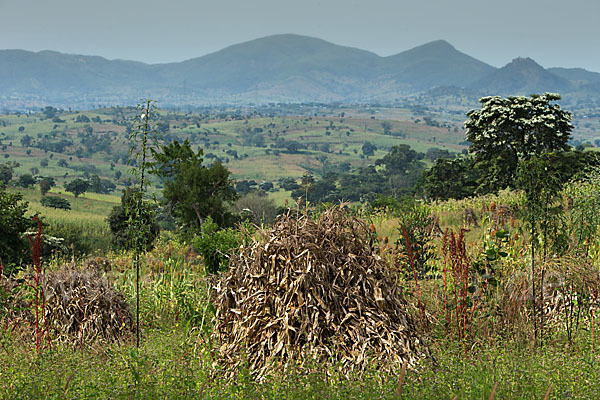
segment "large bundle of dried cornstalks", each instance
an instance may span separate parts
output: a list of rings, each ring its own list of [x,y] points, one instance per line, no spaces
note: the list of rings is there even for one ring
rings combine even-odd
[[[251,373],[260,375],[289,363],[297,363],[309,358],[341,364],[343,371],[362,371],[369,362],[378,362],[379,368],[394,368],[407,361],[411,366],[427,351],[416,334],[404,300],[386,264],[377,253],[368,224],[359,219],[346,216],[341,206],[328,209],[316,221],[306,216],[282,215],[270,231],[264,232],[265,238],[240,249],[239,254],[231,258],[228,274],[217,283],[215,305],[217,309],[217,318],[221,323],[214,333],[223,361],[233,366],[247,360]]]

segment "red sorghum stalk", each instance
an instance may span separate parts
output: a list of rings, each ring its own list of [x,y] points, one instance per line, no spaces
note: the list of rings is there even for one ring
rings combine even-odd
[[[456,318],[457,332],[461,338],[464,337],[467,324],[467,301],[468,291],[469,269],[469,261],[466,252],[466,246],[464,236],[465,229],[461,229],[457,238],[454,232],[450,232],[449,241],[446,234],[445,243],[443,249],[444,250],[445,260],[449,260],[452,272],[454,283],[454,292],[456,308]]]
[[[447,304],[447,274],[448,252],[448,233],[449,231],[447,227],[442,238],[442,250],[444,257],[443,275],[444,287],[444,312],[446,324],[446,332],[447,334],[450,325],[450,321],[448,313]]]
[[[424,317],[424,310],[423,306],[421,302],[420,289],[417,275],[416,270],[414,264],[414,260],[412,252],[411,244],[408,233],[403,224],[401,227],[405,240],[409,258],[409,262],[412,268],[416,287],[416,291],[418,300],[419,307]]]
[[[46,303],[43,280],[43,275],[41,259],[42,245],[42,224],[37,215],[32,218],[37,224],[37,231],[35,236],[33,239],[29,234],[28,236],[31,246],[31,251],[35,274],[34,277],[35,302],[35,324],[36,346],[36,350],[39,354],[41,348],[42,337],[45,332],[48,341],[48,345],[51,349],[51,343],[48,324],[46,316]],[[40,313],[43,320],[43,328],[40,324]],[[40,299],[41,301],[41,310],[40,307]]]

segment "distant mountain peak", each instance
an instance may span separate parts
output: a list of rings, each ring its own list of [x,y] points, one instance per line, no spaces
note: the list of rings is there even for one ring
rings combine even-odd
[[[432,96],[463,96],[528,94],[549,91],[562,93],[575,91],[593,95],[600,93],[600,74],[578,69],[545,69],[529,57],[517,57],[499,70],[462,52],[445,40],[435,40],[391,56],[383,57],[369,51],[338,45],[319,38],[297,34],[287,33],[268,36],[233,45],[210,54],[176,63],[150,64],[91,56],[64,54],[53,51],[30,52],[22,50],[0,50],[0,94],[0,107],[39,107],[41,103],[64,107],[74,105],[86,107],[102,103],[134,104],[142,97],[151,97],[168,104],[214,104],[254,102],[321,102],[340,101],[349,102],[394,101],[407,95],[426,93]]]
[[[541,65],[531,58],[527,57],[518,57],[516,58],[515,58],[509,63],[505,66],[502,68],[507,68],[516,67],[523,68],[523,67],[527,68],[531,68],[544,69]]]
[[[563,92],[571,89],[571,85],[569,81],[545,69],[535,61],[528,57],[517,57],[509,63],[476,82],[470,87],[492,94],[511,94],[509,95],[539,93],[549,91],[554,91]]]
[[[405,82],[417,89],[427,90],[437,86],[452,86],[465,87],[475,79],[485,76],[496,68],[461,52],[445,40],[435,40],[395,55],[387,57],[387,61],[393,66],[394,71],[391,75],[397,82]]]
[[[456,48],[451,44],[445,40],[442,39],[436,40],[424,44],[418,47],[425,48],[429,48],[439,50],[451,50],[456,51]]]

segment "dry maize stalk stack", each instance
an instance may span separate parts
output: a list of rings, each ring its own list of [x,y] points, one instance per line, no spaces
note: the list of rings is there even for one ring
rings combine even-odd
[[[406,310],[406,303],[385,262],[377,253],[368,224],[357,218],[348,217],[340,206],[327,209],[316,221],[304,215],[294,216],[288,213],[279,218],[272,230],[264,233],[266,237],[240,249],[240,253],[231,259],[228,274],[217,283],[215,304],[220,325],[214,334],[222,360],[232,367],[245,360],[253,374],[260,375],[291,361],[296,362],[308,354],[320,362],[329,361],[341,364],[344,371],[362,371],[369,362],[378,361],[381,368],[394,368],[406,361],[412,365],[427,352],[415,332],[411,319]]]

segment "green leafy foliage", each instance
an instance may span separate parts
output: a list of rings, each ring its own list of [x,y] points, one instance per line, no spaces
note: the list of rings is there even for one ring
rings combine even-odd
[[[262,225],[260,224],[272,225],[278,215],[278,210],[273,201],[263,192],[251,192],[240,197],[233,206],[233,210],[243,218],[247,217],[251,223]]]
[[[229,258],[233,250],[241,245],[244,239],[241,233],[231,228],[222,229],[208,217],[204,222],[202,233],[193,240],[193,247],[203,258],[206,271],[213,274],[227,269]]]
[[[107,219],[113,236],[112,243],[117,248],[128,249],[132,249],[138,236],[137,243],[143,250],[150,250],[159,234],[160,230],[155,221],[156,208],[146,201],[142,202],[142,207],[138,209],[136,204],[137,198],[135,194],[139,191],[137,189],[129,188],[123,191],[121,201],[121,205],[114,207]],[[149,227],[141,232],[138,230],[136,225],[130,223],[130,218],[140,222],[140,224]]]
[[[10,165],[6,164],[0,164],[0,186],[5,185],[9,182],[10,182],[13,176],[13,169]]]
[[[321,202],[356,201],[370,202],[374,200],[377,195],[385,195],[398,198],[404,195],[414,195],[414,188],[420,176],[425,169],[422,160],[425,154],[416,152],[407,145],[398,145],[392,147],[389,153],[382,158],[375,161],[375,165],[369,165],[348,173],[328,172],[320,180],[316,180],[310,185],[305,185],[292,191],[292,198],[303,197],[307,194],[309,200],[314,204]]]
[[[41,205],[45,207],[49,207],[59,209],[70,210],[71,208],[71,203],[66,199],[59,197],[53,196],[49,196],[47,197],[43,197],[40,201]]]
[[[44,177],[38,182],[42,196],[45,196],[50,190],[50,189],[56,185],[55,182],[54,178],[50,177]]]
[[[28,188],[36,183],[36,179],[30,174],[24,174],[20,176],[19,175],[18,184],[18,185],[24,188]]]
[[[410,213],[416,205],[415,200],[412,196],[400,196],[398,199],[391,196],[377,195],[369,204],[369,210],[385,212],[386,215],[399,217],[406,213]]]
[[[541,244],[545,258],[548,246],[555,244],[555,250],[566,247],[566,240],[561,226],[563,211],[559,203],[559,196],[563,185],[560,172],[560,165],[555,154],[549,153],[521,161],[518,170],[517,186],[525,192],[525,200],[521,209],[523,218],[529,225],[532,238],[532,244],[536,246],[541,245],[536,236],[541,232]]]
[[[566,151],[569,147],[567,143],[573,127],[570,122],[572,117],[570,113],[562,110],[558,104],[552,102],[560,99],[559,94],[545,93],[541,95],[533,95],[529,97],[517,96],[502,98],[498,96],[480,98],[481,110],[471,110],[467,115],[469,119],[465,122],[467,140],[472,143],[469,150],[474,155],[482,174],[479,183],[479,191],[484,192],[496,191],[508,187],[513,187],[519,161],[542,153]]]
[[[117,186],[111,181],[106,179],[102,179],[97,175],[95,174],[90,177],[89,184],[89,191],[96,193],[107,194],[115,190]]]
[[[288,177],[283,177],[285,178],[280,178],[278,182],[280,187],[284,189],[285,190],[290,190],[290,191],[301,188],[300,187],[300,186],[294,178]]]
[[[15,265],[21,262],[24,258],[26,254],[27,245],[23,237],[24,232],[33,226],[30,219],[25,216],[28,207],[28,203],[22,200],[22,195],[18,193],[14,194],[8,193],[0,188],[0,264],[4,263],[5,267],[4,273],[8,274],[14,271]]]
[[[367,141],[363,144],[362,149],[362,153],[366,156],[371,156],[375,154],[375,152],[377,149],[376,145],[368,141]]]
[[[398,249],[399,253],[404,255],[406,259],[412,258],[412,266],[420,278],[423,278],[432,268],[426,263],[433,255],[432,251],[433,249],[431,232],[435,222],[434,218],[429,207],[420,203],[416,203],[410,212],[402,214],[399,219],[399,228],[400,238],[398,242]],[[407,265],[405,271],[409,276],[414,272]],[[407,232],[408,241],[404,235],[404,230]],[[408,249],[410,245],[410,255]]]
[[[424,175],[424,181],[422,187],[422,191],[426,198],[438,200],[457,199],[468,197],[473,195],[477,186],[478,174],[473,158],[466,158],[453,160],[445,159],[437,159],[434,164]]]
[[[208,167],[202,165],[202,149],[195,153],[191,148],[190,143],[186,140],[182,145],[177,141],[161,146],[160,151],[152,150],[154,160],[152,172],[165,180],[163,194],[165,201],[171,204],[176,218],[184,230],[200,232],[204,221],[209,216],[220,226],[225,226],[231,223],[232,217],[225,206],[237,198],[230,176],[230,171],[217,161]]]
[[[566,185],[564,191],[570,205],[569,221],[570,233],[574,239],[574,244],[579,248],[583,249],[584,253],[587,255],[598,232],[600,224],[600,170],[594,169],[583,174]]]
[[[76,197],[76,198],[80,195],[86,192],[89,188],[89,182],[83,179],[79,178],[78,178],[69,182],[64,186],[66,191],[73,193],[74,197]]]

